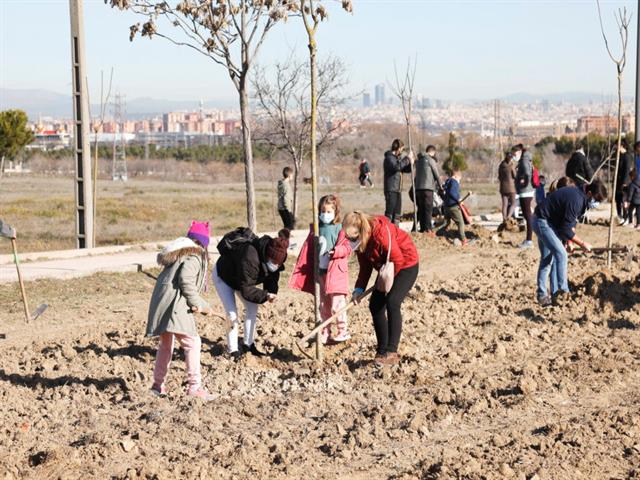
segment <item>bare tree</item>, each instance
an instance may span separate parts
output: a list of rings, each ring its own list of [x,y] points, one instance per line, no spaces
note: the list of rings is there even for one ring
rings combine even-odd
[[[91,103],[89,100],[89,115],[92,119],[91,124],[94,134],[94,143],[93,147],[94,151],[93,174],[93,189],[92,193],[93,199],[93,229],[94,233],[93,238],[93,243],[92,247],[97,247],[96,238],[97,200],[98,163],[98,134],[104,125],[106,110],[111,93],[113,76],[113,68],[111,68],[109,83],[107,89],[106,96],[104,90],[104,72],[101,70],[100,97],[100,110],[98,120],[93,120],[91,112]],[[89,90],[87,80],[87,93]]]
[[[271,75],[267,68],[257,68],[253,80],[254,95],[259,107],[260,133],[256,135],[273,147],[285,152],[292,161],[294,172],[294,198],[293,215],[297,217],[299,202],[299,175],[302,168],[302,163],[311,150],[310,132],[311,128],[311,114],[307,97],[310,83],[310,77],[306,61],[297,61],[292,54],[287,60],[274,64]],[[345,65],[341,59],[333,56],[318,63],[318,78],[317,101],[318,106],[317,125],[317,145],[318,150],[336,140],[343,131],[344,119],[335,120],[332,115],[336,108],[345,104],[350,97],[343,94],[344,89],[349,82]]]
[[[409,150],[411,155],[413,155],[412,131],[413,96],[417,63],[417,56],[412,65],[411,59],[408,59],[406,70],[402,77],[399,75],[396,63],[394,61],[395,84],[390,86],[396,97],[400,100],[402,107],[406,125]],[[414,195],[413,210],[414,224],[414,228],[418,229],[417,214],[417,205],[415,189],[414,168],[413,163],[411,163],[411,182]]]
[[[164,38],[176,45],[185,46],[203,55],[226,69],[239,96],[244,155],[248,226],[253,230],[257,228],[253,165],[253,156],[248,88],[249,73],[268,32],[281,20],[286,20],[289,13],[296,10],[297,5],[289,0],[196,0],[185,0],[173,2],[173,6],[166,1],[138,0],[103,0],[107,3],[122,10],[130,10],[147,18],[145,23],[130,26],[130,37],[131,41],[137,34],[151,38],[155,36]],[[178,35],[175,37],[168,33],[159,31],[158,21],[165,21],[169,28],[173,27]]]
[[[328,12],[321,0],[299,0],[299,9],[308,39],[310,80],[310,135],[311,149],[310,154],[312,185],[312,198],[314,245],[314,307],[316,326],[321,322],[320,309],[319,247],[318,197],[317,184],[317,125],[318,95],[317,60],[317,46],[316,35],[318,27],[328,16]],[[321,360],[323,355],[320,330],[316,337],[316,360]],[[348,12],[352,12],[352,0],[342,0],[341,4],[343,9]]]
[[[620,159],[620,153],[622,138],[622,86],[623,74],[626,63],[626,53],[628,41],[628,32],[631,19],[631,15],[627,13],[626,7],[617,11],[614,15],[618,28],[622,51],[618,58],[613,54],[608,42],[604,29],[599,0],[596,0],[601,30],[607,52],[612,61],[616,65],[617,78],[618,100],[617,129],[617,143],[615,164],[613,180],[613,189],[611,193],[612,197],[609,224],[607,247],[609,248],[607,261],[607,265],[610,269],[612,261],[612,254],[611,249],[613,241],[613,234],[615,210],[615,192],[617,188],[617,181]]]

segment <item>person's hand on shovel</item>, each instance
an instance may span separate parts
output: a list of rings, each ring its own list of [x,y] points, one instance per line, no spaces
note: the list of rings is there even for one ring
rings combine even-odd
[[[359,304],[361,300],[360,300],[364,292],[364,289],[360,288],[355,288],[352,293],[352,300],[355,304]]]
[[[573,242],[570,240],[568,240],[565,247],[567,252],[572,254],[575,249],[574,242]]]
[[[274,303],[277,297],[277,295],[272,293],[268,293],[267,296],[267,301],[270,303]]]
[[[213,314],[213,310],[211,308],[203,309],[198,308],[200,307],[194,306],[191,309],[193,313],[199,313],[205,316],[208,316]]]

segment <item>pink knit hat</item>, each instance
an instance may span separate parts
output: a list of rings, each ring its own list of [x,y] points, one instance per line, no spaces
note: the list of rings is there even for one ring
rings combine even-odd
[[[187,237],[200,242],[204,248],[208,247],[210,241],[210,237],[209,222],[204,222],[192,221],[191,225],[187,234]]]

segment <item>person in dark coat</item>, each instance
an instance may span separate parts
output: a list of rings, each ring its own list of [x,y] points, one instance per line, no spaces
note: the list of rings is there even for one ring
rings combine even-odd
[[[369,184],[369,187],[374,187],[373,183],[371,179],[371,171],[367,159],[363,158],[359,165],[359,181],[361,188],[365,188],[367,183]]]
[[[625,207],[627,211],[629,225],[633,225],[634,218],[634,210],[635,212],[635,229],[640,231],[640,175],[638,175],[638,171],[634,169],[630,175],[631,181],[625,193]]]
[[[414,164],[415,176],[415,199],[417,207],[417,213],[420,229],[419,231],[425,233],[429,236],[434,237],[435,235],[433,231],[432,220],[434,197],[434,192],[442,189],[440,178],[440,174],[438,170],[435,146],[429,145],[426,150],[426,155],[419,154]]]
[[[552,304],[552,298],[569,292],[567,267],[568,268],[567,248],[575,244],[587,251],[591,251],[591,246],[576,235],[576,227],[579,218],[583,217],[589,207],[595,202],[602,202],[607,196],[606,188],[600,180],[596,180],[590,184],[582,186],[567,186],[559,189],[548,195],[543,202],[536,207],[533,218],[533,228],[538,238],[538,245],[540,252],[540,261],[537,276],[537,299],[541,306],[548,306]],[[547,284],[549,279],[551,289],[550,293]]]
[[[383,165],[384,175],[385,215],[393,224],[399,224],[402,213],[402,208],[401,199],[403,183],[402,173],[411,173],[411,167],[414,161],[413,154],[411,151],[407,156],[401,157],[404,150],[404,145],[401,140],[395,139],[392,143],[391,150],[385,152]]]
[[[516,172],[516,165],[513,161],[515,155],[511,152],[508,152],[504,160],[500,163],[498,171],[499,189],[502,200],[502,210],[503,222],[512,217],[516,207],[516,188],[515,184]]]
[[[581,145],[572,155],[568,161],[566,167],[566,176],[572,179],[576,185],[582,185],[589,182],[593,176],[593,172],[590,163],[585,154],[584,149]]]
[[[290,231],[283,228],[275,239],[267,235],[240,244],[228,252],[221,255],[213,269],[213,281],[230,324],[230,329],[227,335],[228,353],[236,360],[243,352],[238,349],[238,317],[236,303],[236,293],[240,296],[245,308],[244,349],[257,356],[265,355],[258,350],[255,344],[255,334],[258,306],[263,303],[275,301],[278,290],[280,274],[284,269],[289,243]]]
[[[626,210],[624,206],[624,196],[631,181],[630,173],[633,168],[634,160],[633,153],[629,149],[626,139],[622,139],[620,150],[620,158],[618,167],[615,197],[616,209],[620,225],[623,225],[627,223],[628,218]]]

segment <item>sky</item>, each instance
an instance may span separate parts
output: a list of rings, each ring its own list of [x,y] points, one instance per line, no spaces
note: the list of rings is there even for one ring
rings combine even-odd
[[[595,0],[353,0],[353,15],[332,7],[329,20],[319,27],[318,42],[320,55],[333,54],[345,59],[354,90],[372,91],[375,85],[393,80],[394,60],[404,66],[409,58],[417,57],[416,92],[428,97],[452,100],[493,98],[520,92],[546,94],[576,91],[609,94],[616,93],[615,67],[606,52],[600,30]],[[94,93],[99,85],[100,71],[114,69],[114,86],[129,98],[146,97],[174,100],[228,101],[237,97],[225,68],[190,49],[173,45],[161,38],[129,40],[129,26],[140,19],[133,14],[112,9],[101,0],[85,0],[85,28],[89,82]],[[0,0],[0,88],[25,89],[44,89],[66,94],[70,92],[69,9],[67,0]],[[294,18],[270,31],[258,62],[265,65],[287,58],[292,49],[303,59],[307,54],[304,28],[299,18]],[[635,83],[637,4],[631,1],[601,0],[605,26],[614,52],[621,52],[613,11],[626,6],[633,15],[623,90],[626,95],[633,95]]]

